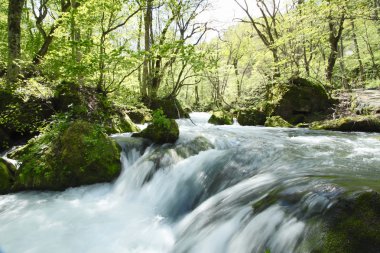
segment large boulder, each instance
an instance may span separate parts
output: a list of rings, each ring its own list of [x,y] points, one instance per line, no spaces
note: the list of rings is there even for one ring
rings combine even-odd
[[[0,194],[5,194],[10,192],[13,184],[14,182],[14,178],[16,170],[16,168],[11,164],[2,158],[0,158]]]
[[[324,222],[324,228],[325,238],[322,248],[319,252],[326,253],[341,253],[339,252],[350,253],[362,252],[371,253],[378,253],[380,248],[380,195],[376,192],[366,192],[349,199],[345,198],[340,199],[333,205],[329,209],[325,215]]]
[[[158,110],[153,113],[153,120],[151,124],[145,129],[142,132],[133,134],[132,137],[139,137],[151,140],[153,142],[158,144],[171,143],[175,143],[179,137],[179,127],[174,119],[168,119],[164,114],[162,110]]]
[[[185,111],[182,107],[178,99],[172,98],[165,98],[161,99],[155,99],[150,101],[148,105],[147,105],[150,109],[155,110],[161,109],[168,118],[174,119],[185,118],[189,118],[189,114],[185,112]]]
[[[229,113],[224,111],[216,111],[212,113],[212,115],[208,121],[208,123],[216,125],[232,125],[233,123],[233,118],[232,114]]]
[[[310,126],[311,129],[318,130],[329,130],[333,131],[354,132],[380,132],[380,119],[375,116],[356,116],[354,117],[349,117],[332,120],[323,121],[319,122],[313,122]]]
[[[259,109],[255,108],[245,108],[247,109],[242,109],[238,111],[237,120],[240,125],[245,126],[251,126],[264,125],[267,117],[266,113]]]
[[[274,87],[272,101],[274,105],[272,115],[280,116],[291,124],[295,125],[302,122],[311,122],[322,118],[329,113],[332,103],[325,89],[320,85],[302,78],[295,78],[290,80],[287,84],[281,84]]]
[[[85,121],[78,120],[70,123],[64,122],[59,122],[51,125],[49,129],[45,130],[45,133],[34,139],[30,140],[26,146],[12,154],[12,158],[21,162],[21,165],[16,174],[15,182],[11,189],[15,191],[26,190],[63,190],[67,188],[97,183],[109,182],[115,179],[121,173],[120,154],[120,149],[116,142],[105,135],[101,127]]]
[[[282,127],[286,128],[288,127],[292,127],[292,125],[288,122],[279,116],[272,116],[267,118],[265,124],[263,124],[267,127]]]

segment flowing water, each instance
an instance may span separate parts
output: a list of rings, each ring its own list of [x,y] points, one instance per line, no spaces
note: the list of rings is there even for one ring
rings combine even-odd
[[[151,146],[142,140],[130,138],[128,134],[115,136],[124,150],[122,154],[123,172],[116,182],[72,189],[61,193],[37,192],[20,193],[0,196],[0,253],[58,253],[63,252],[94,253],[116,252],[141,253],[262,253],[269,249],[274,253],[309,252],[319,243],[319,223],[323,218],[323,213],[339,196],[369,189],[380,190],[380,141],[377,135],[355,133],[351,134],[312,131],[300,129],[280,129],[256,127],[226,126],[214,126],[207,124],[208,114],[194,113],[191,120],[179,120],[181,134],[177,145]]]

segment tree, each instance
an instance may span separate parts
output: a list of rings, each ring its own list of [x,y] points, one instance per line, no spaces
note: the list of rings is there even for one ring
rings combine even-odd
[[[20,73],[21,47],[21,21],[23,8],[25,0],[9,0],[8,11],[8,55],[7,78],[9,85],[17,81],[18,77]]]

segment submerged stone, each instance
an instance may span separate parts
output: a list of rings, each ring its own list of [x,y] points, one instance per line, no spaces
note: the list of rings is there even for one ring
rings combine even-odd
[[[232,125],[233,123],[233,118],[232,114],[229,113],[224,111],[214,111],[212,115],[208,121],[208,123],[216,125]]]

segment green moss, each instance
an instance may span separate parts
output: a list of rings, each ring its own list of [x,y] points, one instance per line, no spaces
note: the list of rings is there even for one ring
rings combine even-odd
[[[133,122],[137,124],[144,124],[148,122],[151,122],[152,120],[151,110],[150,110],[146,108],[138,108],[132,107],[127,110],[127,113],[130,118],[132,121]]]
[[[351,253],[361,252],[372,253],[377,253],[380,247],[380,195],[375,192],[367,192],[361,194],[354,199],[341,199],[333,206],[329,210],[326,215],[327,215],[325,231],[325,239],[323,245],[322,253],[336,253],[340,252]]]
[[[232,114],[229,113],[224,111],[215,111],[210,118],[208,122],[208,123],[216,125],[232,125],[233,123],[233,118]]]
[[[333,120],[324,121],[318,122],[313,122],[310,127],[311,129],[318,130],[324,130],[339,131],[350,132],[354,131],[361,132],[380,132],[380,119],[374,116],[358,116],[356,117],[349,117]]]
[[[132,135],[134,137],[140,137],[148,139],[158,144],[171,143],[175,143],[179,137],[179,129],[178,125],[174,119],[168,119],[164,114],[162,110],[158,110],[153,113],[153,120],[151,124],[145,129],[141,133],[137,133]]]
[[[23,163],[17,173],[14,188],[16,190],[61,190],[72,187],[103,182],[108,182],[116,178],[119,174],[121,169],[120,162],[120,151],[115,141],[109,138],[103,133],[102,128],[84,121],[76,121],[72,123],[62,122],[55,123],[46,132],[37,138],[33,139],[24,147],[12,156]]]
[[[276,84],[273,89],[270,99],[274,109],[271,115],[276,115],[280,116],[291,124],[297,124],[303,122],[311,122],[322,117],[328,113],[332,103],[325,89],[321,85],[302,78],[294,78],[285,84]]]
[[[121,112],[117,112],[114,114],[109,116],[109,117],[105,124],[106,125],[105,127],[108,134],[118,133],[135,132],[139,132],[140,130],[132,121],[126,113]]]
[[[273,117],[268,117],[265,123],[265,126],[268,127],[292,127],[292,125],[285,120],[283,119],[279,116],[271,116]]]
[[[8,162],[1,158],[0,159],[0,194],[10,193],[11,189],[14,179],[14,174],[16,169],[15,169],[13,165],[8,163]]]
[[[250,108],[246,109],[243,109],[238,112],[238,115],[237,120],[240,125],[245,126],[249,126],[264,125],[265,123],[267,114],[263,111],[259,109],[255,108]]]

